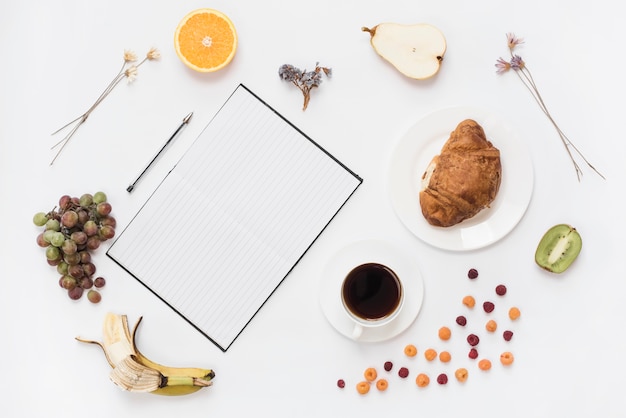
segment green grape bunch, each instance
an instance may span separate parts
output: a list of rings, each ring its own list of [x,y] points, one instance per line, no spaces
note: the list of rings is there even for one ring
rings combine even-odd
[[[37,237],[36,241],[39,246],[45,249],[45,255],[48,265],[55,267],[60,276],[59,284],[67,293],[71,300],[79,300],[87,291],[87,299],[93,303],[98,303],[101,299],[101,289],[107,281],[102,277],[96,275],[96,267],[92,260],[92,252],[98,249],[103,242],[115,237],[116,220],[111,214],[112,208],[104,192],[99,191],[94,194],[84,194],[79,197],[72,197],[68,195],[61,196],[58,206],[49,212],[39,212],[34,215],[33,219],[34,225],[45,228]]]

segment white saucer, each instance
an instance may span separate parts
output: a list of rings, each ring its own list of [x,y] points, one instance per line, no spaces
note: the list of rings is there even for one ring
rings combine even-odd
[[[333,327],[344,336],[352,339],[353,323],[348,317],[342,305],[340,291],[342,282],[346,274],[358,265],[370,262],[376,262],[390,267],[401,279],[405,290],[405,300],[403,309],[393,321],[383,326],[364,330],[358,341],[367,342],[378,342],[392,338],[404,331],[414,322],[421,308],[424,294],[423,281],[419,268],[411,257],[403,251],[385,242],[368,240],[354,243],[347,246],[334,255],[325,268],[321,279],[320,294],[321,307],[326,317]]]

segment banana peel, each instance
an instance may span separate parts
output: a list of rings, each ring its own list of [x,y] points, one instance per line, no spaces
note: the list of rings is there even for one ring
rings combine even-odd
[[[116,385],[127,391],[134,392],[147,392],[160,395],[173,396],[187,395],[196,392],[204,387],[211,386],[216,373],[211,369],[188,367],[172,367],[163,365],[148,358],[136,347],[136,332],[143,317],[139,317],[131,332],[126,315],[107,313],[104,320],[103,329],[103,342],[76,337],[77,341],[98,345],[103,351],[107,361],[112,368],[109,377]]]

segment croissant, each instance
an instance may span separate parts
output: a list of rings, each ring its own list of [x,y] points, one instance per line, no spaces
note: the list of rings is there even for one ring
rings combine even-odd
[[[441,150],[440,154],[434,157],[423,175],[419,197],[422,214],[430,225],[442,227],[450,227],[474,216],[492,203],[498,192],[501,182],[502,170],[499,150],[486,138],[483,128],[475,120],[467,119],[458,124]]]

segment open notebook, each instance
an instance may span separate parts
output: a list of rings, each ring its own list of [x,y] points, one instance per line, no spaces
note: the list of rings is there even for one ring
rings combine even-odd
[[[362,179],[347,168],[243,85],[239,85],[183,156],[116,239],[106,253],[110,257],[225,352],[361,183]]]

